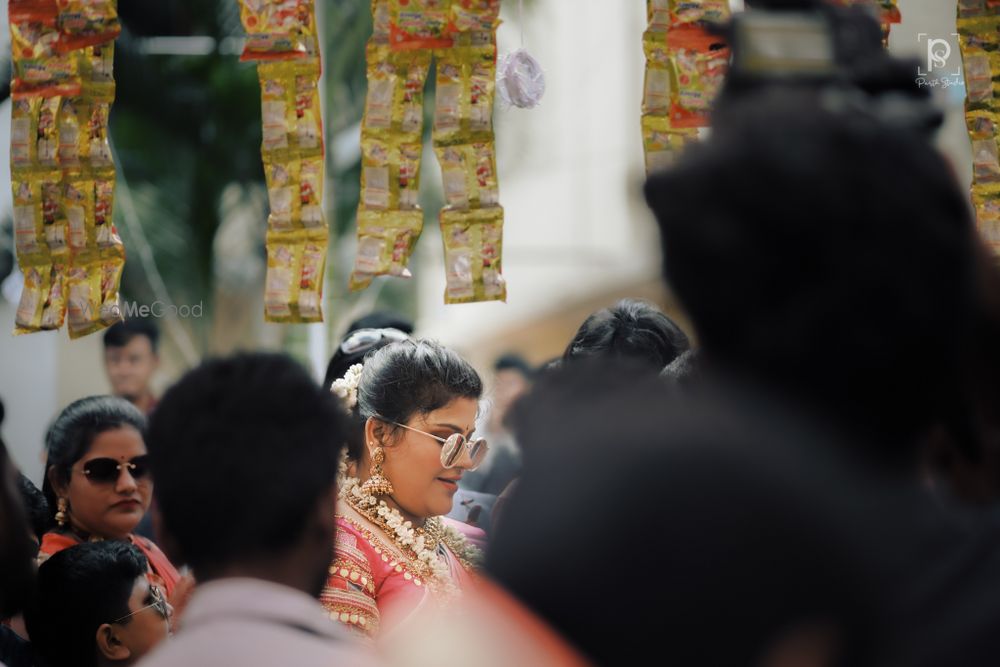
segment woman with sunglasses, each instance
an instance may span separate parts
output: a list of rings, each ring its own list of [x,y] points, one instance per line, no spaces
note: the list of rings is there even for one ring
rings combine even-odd
[[[168,596],[172,596],[180,575],[159,548],[149,540],[131,533],[149,508],[153,490],[144,438],[146,419],[130,402],[116,397],[94,396],[76,401],[65,408],[50,427],[46,436],[47,466],[43,489],[52,512],[55,526],[43,536],[39,557],[42,561],[58,552],[79,543],[106,540],[128,541],[135,545],[149,561],[150,581],[163,586]]]
[[[355,366],[333,388],[357,418],[364,436],[349,443],[336,513],[338,531],[335,559],[321,600],[332,618],[371,638],[397,626],[431,597],[443,602],[454,598],[473,582],[471,573],[479,558],[479,550],[471,546],[456,523],[443,517],[450,511],[463,471],[474,469],[486,454],[487,444],[473,435],[483,383],[471,365],[454,352],[430,341],[407,340],[389,344],[368,355],[363,366]]]

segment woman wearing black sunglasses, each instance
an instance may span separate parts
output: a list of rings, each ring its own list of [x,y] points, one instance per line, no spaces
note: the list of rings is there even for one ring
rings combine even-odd
[[[172,595],[179,578],[177,571],[158,547],[149,540],[132,533],[148,509],[152,496],[153,485],[147,462],[147,453],[144,437],[146,419],[131,403],[119,398],[107,396],[93,396],[76,401],[65,408],[51,425],[46,436],[47,466],[43,489],[53,514],[54,527],[43,536],[39,557],[43,560],[73,545],[88,541],[115,540],[129,541],[141,550],[149,562],[151,582],[164,586],[168,596]]]

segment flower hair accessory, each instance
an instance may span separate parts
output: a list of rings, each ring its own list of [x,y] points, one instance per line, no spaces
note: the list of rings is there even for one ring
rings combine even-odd
[[[332,393],[338,396],[349,411],[353,409],[357,404],[357,394],[363,368],[363,364],[354,364],[348,370],[343,378],[335,380],[332,384],[330,389]]]

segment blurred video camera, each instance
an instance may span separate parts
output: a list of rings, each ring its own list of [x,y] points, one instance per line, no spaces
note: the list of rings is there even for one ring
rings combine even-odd
[[[872,13],[860,6],[842,7],[820,0],[747,0],[747,10],[734,16],[730,23],[717,29],[728,39],[733,54],[730,72],[716,105],[718,109],[730,102],[769,87],[814,88],[831,99],[867,107],[869,111],[895,125],[908,126],[931,136],[941,125],[944,115],[933,102],[929,91],[920,87],[916,80],[918,61],[894,57],[883,47],[881,26]]]

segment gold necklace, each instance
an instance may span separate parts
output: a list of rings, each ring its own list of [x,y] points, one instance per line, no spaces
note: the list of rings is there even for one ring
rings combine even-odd
[[[440,578],[444,568],[436,568],[421,558],[414,545],[404,543],[386,517],[380,515],[378,510],[381,505],[373,505],[362,502],[351,493],[347,493],[345,498],[350,506],[362,516],[381,529],[400,553],[406,557],[409,562],[410,567],[425,579]],[[424,551],[431,551],[440,559],[440,548],[444,532],[438,518],[426,519],[424,526],[413,529],[414,534],[419,537],[423,537]]]
[[[425,520],[424,526],[415,528],[413,532],[425,538],[425,547],[437,552],[442,543],[452,552],[466,571],[476,571],[482,562],[482,551],[456,531],[445,526],[439,517],[433,517]],[[351,507],[380,528],[392,541],[394,545],[414,560],[418,559],[415,550],[400,541],[386,519],[379,515],[376,506],[363,507],[351,493],[346,496]]]
[[[428,581],[437,583],[434,587],[449,595],[453,595],[459,592],[446,555],[441,548],[442,543],[447,547],[466,571],[471,572],[482,562],[482,553],[454,528],[445,526],[439,517],[428,518],[422,527],[414,528],[411,522],[404,520],[401,513],[373,496],[360,493],[360,480],[346,475],[346,467],[342,461],[338,485],[340,489],[339,496],[360,515],[382,530],[399,552],[405,556],[411,569]]]

